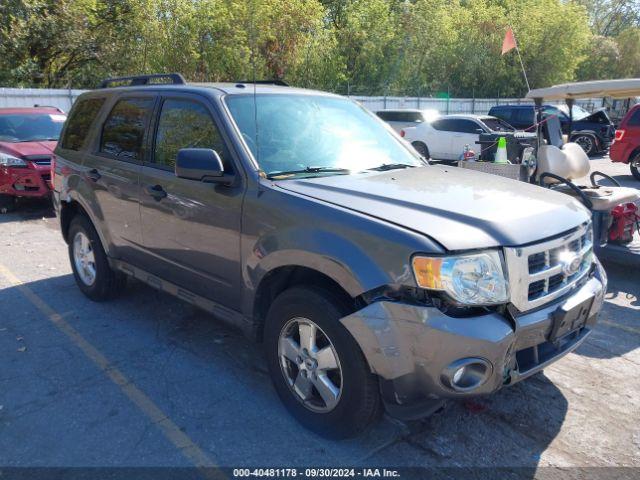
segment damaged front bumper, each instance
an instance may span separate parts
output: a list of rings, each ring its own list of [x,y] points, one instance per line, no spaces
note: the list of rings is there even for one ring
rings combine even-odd
[[[0,167],[0,194],[9,195],[19,197],[44,197],[49,195],[52,189],[51,180],[51,168],[48,166],[29,165],[28,167]]]
[[[505,316],[496,312],[474,317],[456,318],[448,316],[436,308],[392,301],[377,301],[341,320],[360,346],[373,372],[379,376],[384,401],[390,413],[401,418],[417,418],[437,409],[446,398],[457,398],[487,394],[531,376],[578,347],[590,334],[602,305],[606,288],[606,275],[598,262],[592,275],[570,295],[532,312]],[[578,326],[568,325],[558,332],[558,322],[564,322],[557,312],[582,308],[582,320],[574,320]]]

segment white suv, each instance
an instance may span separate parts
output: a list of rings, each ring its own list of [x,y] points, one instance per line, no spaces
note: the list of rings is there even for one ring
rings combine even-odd
[[[466,144],[478,154],[481,145],[477,144],[480,134],[487,133],[510,133],[516,131],[513,127],[501,119],[485,115],[453,114],[442,116],[432,121],[427,121],[412,127],[407,127],[401,130],[401,136],[412,145],[424,157],[430,157],[437,160],[457,160],[463,152]]]

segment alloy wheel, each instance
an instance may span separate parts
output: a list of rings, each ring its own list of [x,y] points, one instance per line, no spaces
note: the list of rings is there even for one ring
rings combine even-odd
[[[594,142],[592,138],[588,136],[583,135],[576,138],[575,141],[587,154],[591,154],[594,148]]]
[[[73,241],[73,254],[76,270],[80,278],[85,285],[90,286],[96,281],[96,266],[94,252],[90,240],[84,232],[77,232]]]
[[[288,385],[297,399],[308,409],[320,413],[327,413],[335,408],[341,397],[343,382],[342,370],[337,353],[331,341],[322,329],[312,321],[305,318],[293,318],[284,325],[279,336],[278,349],[281,370]]]

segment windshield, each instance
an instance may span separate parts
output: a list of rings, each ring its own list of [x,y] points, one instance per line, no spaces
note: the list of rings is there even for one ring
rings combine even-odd
[[[591,115],[588,111],[578,105],[574,105],[572,108],[573,120],[580,120],[585,118]],[[561,105],[557,107],[564,113],[568,116],[570,111],[566,105]]]
[[[255,96],[255,107],[253,95],[235,95],[227,97],[226,102],[235,122],[262,171],[271,176],[280,172],[310,176],[327,175],[378,168],[387,165],[415,166],[424,165],[423,161],[393,136],[383,123],[356,103],[343,98],[305,95],[263,94]]]
[[[58,141],[66,116],[62,114],[39,114],[12,114],[0,116],[0,141],[11,142],[15,143],[18,142],[43,141],[49,140]]]
[[[516,129],[506,122],[498,118],[486,117],[488,118],[482,118],[481,120],[491,131],[502,132],[512,132]]]

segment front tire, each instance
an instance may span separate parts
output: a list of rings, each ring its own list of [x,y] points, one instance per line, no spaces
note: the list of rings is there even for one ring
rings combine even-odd
[[[339,439],[353,436],[361,432],[376,419],[380,411],[380,400],[377,379],[371,372],[358,345],[347,330],[338,321],[350,312],[344,302],[331,292],[305,287],[293,287],[278,296],[269,309],[265,326],[265,344],[269,371],[277,393],[287,409],[305,427],[327,438]]]
[[[103,301],[113,298],[122,291],[126,283],[126,277],[123,273],[115,271],[111,268],[97,232],[89,220],[83,215],[76,215],[71,222],[68,234],[69,244],[68,249],[74,276],[77,284],[81,291],[89,298],[94,301]]]

